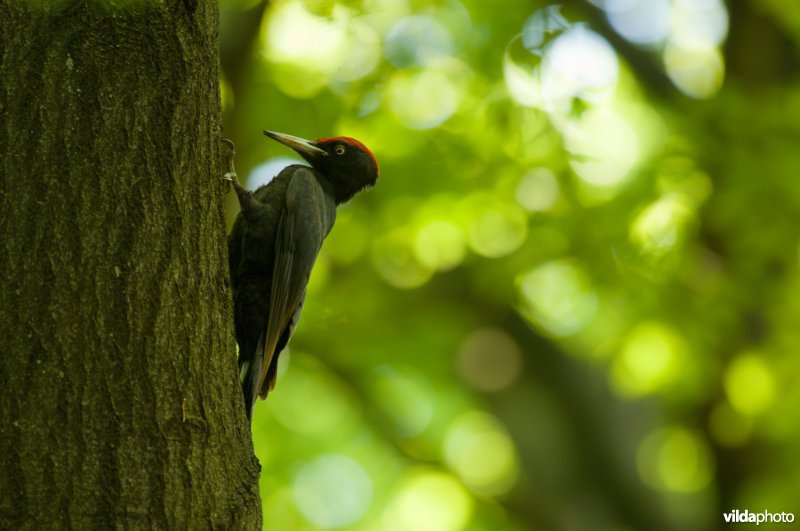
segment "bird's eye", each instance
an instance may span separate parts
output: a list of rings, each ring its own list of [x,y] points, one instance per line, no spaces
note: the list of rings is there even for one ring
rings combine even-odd
[[[346,151],[346,148],[342,145],[337,145],[335,149],[335,153],[338,155],[344,155]]]

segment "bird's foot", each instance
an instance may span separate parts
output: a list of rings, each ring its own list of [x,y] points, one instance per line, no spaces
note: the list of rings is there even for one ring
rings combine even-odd
[[[229,148],[226,157],[226,163],[228,171],[223,176],[224,180],[237,186],[239,185],[238,178],[234,165],[235,149],[234,143],[228,139],[222,139],[221,142],[225,144]]]
[[[241,209],[247,215],[252,212],[257,208],[258,201],[252,195],[252,193],[247,190],[240,184],[234,165],[235,148],[233,142],[227,139],[220,140],[229,148],[226,157],[227,172],[223,175],[223,179],[233,186],[238,198]]]

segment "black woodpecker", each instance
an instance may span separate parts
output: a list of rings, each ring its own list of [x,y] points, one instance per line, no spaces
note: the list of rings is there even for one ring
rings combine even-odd
[[[226,178],[231,181],[237,194],[241,209],[229,237],[229,264],[233,291],[235,331],[239,349],[239,367],[247,417],[251,419],[256,397],[266,398],[268,392],[274,388],[279,354],[286,346],[299,320],[310,275],[323,241],[332,228],[335,220],[336,206],[347,201],[360,191],[375,184],[380,173],[377,161],[368,148],[357,140],[347,137],[321,138],[313,142],[286,134],[264,131],[265,135],[291,148],[304,158],[310,165],[289,165],[268,183],[251,193],[240,185],[232,166]]]

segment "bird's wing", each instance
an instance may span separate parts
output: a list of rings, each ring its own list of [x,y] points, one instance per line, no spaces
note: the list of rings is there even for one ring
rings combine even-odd
[[[310,168],[298,168],[293,174],[286,193],[286,208],[280,218],[277,231],[274,268],[271,287],[270,304],[266,335],[263,347],[263,361],[258,381],[262,396],[266,395],[265,379],[280,338],[292,323],[292,319],[303,301],[305,290],[311,271],[324,239],[332,227],[335,217],[335,205],[332,198],[322,187]]]

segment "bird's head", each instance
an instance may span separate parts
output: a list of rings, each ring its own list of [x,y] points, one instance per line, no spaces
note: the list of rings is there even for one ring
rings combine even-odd
[[[335,198],[337,203],[342,203],[348,200],[359,191],[375,184],[379,175],[379,169],[378,164],[374,156],[366,146],[358,140],[348,137],[337,137],[323,138],[311,141],[290,135],[269,131],[264,131],[265,135],[293,149],[329,180],[334,189]]]

